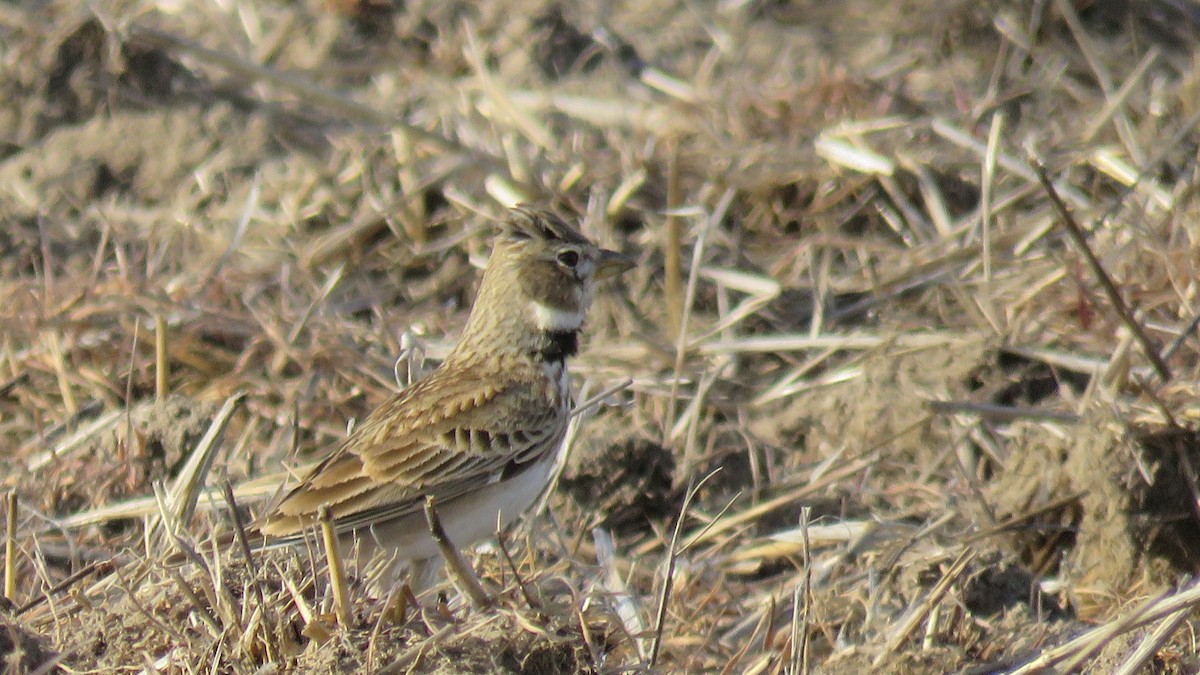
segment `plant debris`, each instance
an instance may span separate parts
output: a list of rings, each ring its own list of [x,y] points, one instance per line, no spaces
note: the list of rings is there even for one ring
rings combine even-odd
[[[3,5],[0,14],[0,443],[7,451],[3,487],[12,493],[0,653],[10,669],[28,672],[422,672],[431,673],[790,672],[1195,672],[1200,534],[1200,340],[1197,336],[1200,4],[1186,0],[650,3],[597,9],[541,0],[494,3],[343,1],[275,3],[48,2]],[[374,568],[348,550],[335,592],[319,538],[289,551],[217,546],[304,461],[327,453],[375,404],[446,354],[465,321],[496,216],[516,201],[537,201],[580,216],[590,237],[638,258],[638,268],[599,294],[573,377],[581,399],[605,391],[574,433],[559,488],[537,514],[466,556],[489,603],[474,609],[444,580],[426,592],[378,584]]]

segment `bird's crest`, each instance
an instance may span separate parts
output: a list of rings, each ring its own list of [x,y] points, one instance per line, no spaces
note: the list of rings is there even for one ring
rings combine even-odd
[[[580,244],[590,243],[579,231],[550,210],[523,204],[511,209],[501,225],[501,235],[516,241],[539,240],[545,242],[557,241]]]

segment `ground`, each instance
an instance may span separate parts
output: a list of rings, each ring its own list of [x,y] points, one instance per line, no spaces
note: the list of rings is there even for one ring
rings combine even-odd
[[[9,519],[0,651],[13,671],[572,673],[645,672],[1196,672],[1200,553],[1200,340],[1196,336],[1200,5],[1190,0],[808,1],[597,3],[340,0],[280,2],[129,0],[0,4],[0,432]],[[518,200],[548,205],[580,219],[591,238],[637,258],[638,268],[600,291],[573,374],[579,400],[611,390],[581,416],[562,478],[543,509],[468,556],[492,602],[475,608],[446,582],[417,598],[395,586],[386,598],[367,570],[350,565],[348,615],[338,616],[323,547],[251,553],[211,543],[238,529],[295,465],[333,449],[349,425],[446,352],[464,323],[497,216]]]

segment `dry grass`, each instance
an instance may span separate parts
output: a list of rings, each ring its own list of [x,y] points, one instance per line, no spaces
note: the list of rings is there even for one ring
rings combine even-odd
[[[855,672],[1195,672],[1200,505],[1197,178],[1200,6],[1190,0],[1130,2],[670,2],[589,12],[545,3],[130,2],[15,4],[0,9],[0,443],[7,451],[6,607],[0,648],[14,669],[35,672]],[[464,320],[493,217],[514,200],[548,202],[582,215],[593,237],[639,257],[639,267],[598,301],[575,377],[600,405],[580,416],[558,490],[536,516],[466,558],[481,587],[470,604],[445,583],[427,594],[372,586],[372,571],[351,552],[330,569],[318,534],[303,550],[260,552],[220,545],[302,458],[329,450],[356,419],[444,354]]]

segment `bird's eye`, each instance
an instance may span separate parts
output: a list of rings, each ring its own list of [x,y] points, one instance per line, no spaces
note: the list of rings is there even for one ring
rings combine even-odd
[[[564,250],[557,255],[557,259],[560,264],[572,269],[579,263],[580,257],[579,252],[572,250]]]

